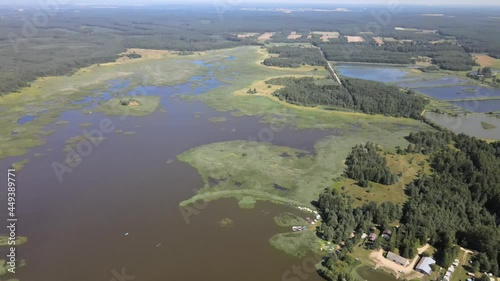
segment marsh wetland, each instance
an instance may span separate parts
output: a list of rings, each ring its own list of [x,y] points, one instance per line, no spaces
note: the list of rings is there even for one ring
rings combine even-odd
[[[311,70],[276,70],[259,65],[264,55],[254,46],[190,56],[173,56],[158,60],[139,60],[126,63],[95,66],[80,71],[69,78],[43,79],[33,84],[40,91],[23,93],[21,102],[11,96],[2,97],[2,104],[8,104],[9,116],[3,119],[2,170],[17,162],[25,164],[19,172],[19,197],[23,198],[23,207],[19,209],[19,216],[24,218],[20,234],[31,239],[19,248],[19,254],[28,264],[15,275],[21,280],[57,279],[68,280],[110,279],[110,270],[126,267],[128,272],[145,280],[171,278],[233,280],[278,279],[295,264],[302,261],[272,247],[269,240],[277,234],[289,231],[276,225],[273,218],[283,212],[298,212],[286,205],[307,205],[343,171],[343,162],[352,144],[372,140],[391,148],[407,144],[403,137],[411,131],[431,128],[415,120],[295,107],[283,104],[270,96],[234,94],[255,82],[282,75],[314,74]],[[148,77],[150,85],[141,86],[141,72],[131,71],[121,78],[111,74],[114,67],[146,69],[148,65],[159,68]],[[190,206],[199,198],[209,199],[208,206],[190,213],[178,205]],[[72,150],[80,154],[86,133],[93,136],[86,140],[93,145],[77,158],[68,156]],[[21,124],[16,122],[25,115],[26,108],[33,108],[35,118]],[[260,270],[251,275],[240,275],[250,263]],[[113,130],[103,131],[102,139],[95,131],[102,129],[102,121]],[[219,222],[226,218],[231,220],[231,227],[220,228]],[[180,72],[170,67],[172,61],[186,69]],[[107,79],[94,79],[95,84],[88,84],[89,78],[105,75]],[[289,175],[283,167],[295,167],[297,172]],[[54,171],[56,162],[69,169]],[[197,271],[189,270],[192,262],[199,264]],[[310,280],[322,280],[313,273]],[[70,89],[68,79],[75,82]],[[62,97],[52,93],[67,93]],[[320,163],[330,163],[322,169]],[[318,184],[307,185],[311,180]]]

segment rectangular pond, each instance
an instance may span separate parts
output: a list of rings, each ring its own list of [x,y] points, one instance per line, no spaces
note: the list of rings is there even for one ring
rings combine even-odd
[[[454,101],[448,102],[451,104],[456,106],[461,107],[469,111],[479,113],[488,113],[493,112],[500,111],[500,99],[496,100],[483,100],[461,101]]]
[[[444,100],[472,99],[481,99],[495,97],[500,97],[500,89],[495,89],[477,86],[451,86],[449,87],[433,87],[419,88],[415,88],[415,91],[432,97],[437,99]],[[500,111],[500,108],[496,109]]]

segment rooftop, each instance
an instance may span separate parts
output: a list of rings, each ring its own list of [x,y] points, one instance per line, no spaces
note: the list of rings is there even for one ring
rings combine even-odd
[[[417,270],[423,273],[430,275],[431,271],[432,273],[431,265],[436,263],[436,261],[429,257],[422,257],[415,268]]]

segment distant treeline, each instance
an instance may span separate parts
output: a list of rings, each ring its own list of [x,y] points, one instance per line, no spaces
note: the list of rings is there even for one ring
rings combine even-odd
[[[384,48],[365,44],[359,44],[355,45],[350,43],[329,43],[320,45],[324,53],[327,60],[332,61],[357,62],[376,63],[403,64],[414,64],[410,54],[385,50]]]
[[[321,43],[319,44],[324,52],[327,59],[331,61],[363,62],[372,63],[409,64],[415,63],[413,58],[419,56],[426,56],[431,58],[433,63],[445,70],[463,71],[470,70],[476,64],[472,56],[465,52],[464,48],[452,43],[444,44],[416,43],[392,44],[386,44],[381,46],[377,46],[372,44],[331,43]]]
[[[381,114],[399,117],[406,117],[418,119],[421,113],[428,101],[423,98],[412,91],[402,92],[398,87],[377,82],[351,78],[341,79],[342,85],[320,83],[323,81],[308,77],[304,78],[284,78],[272,79],[266,82],[269,84],[279,84],[287,86],[272,94],[287,102],[294,104],[306,106],[322,106],[333,109],[346,109],[358,111],[370,114]]]
[[[118,7],[114,9],[103,9],[88,7],[68,7],[60,11],[45,24],[36,27],[27,37],[23,33],[28,21],[41,11],[26,6],[21,15],[18,9],[3,9],[0,28],[0,95],[26,86],[37,77],[41,76],[70,74],[77,69],[90,64],[114,61],[116,56],[127,48],[169,49],[186,52],[235,47],[243,45],[260,44],[253,39],[238,38],[237,34],[249,32],[276,32],[270,42],[314,42],[324,48],[330,60],[397,63],[413,63],[412,56],[420,52],[393,49],[417,46],[430,46],[430,42],[450,38],[459,42],[454,47],[462,47],[466,52],[488,53],[496,57],[500,57],[500,37],[498,33],[498,19],[490,18],[489,10],[464,10],[449,8],[454,17],[421,17],[427,8],[416,8],[404,13],[392,15],[390,23],[380,29],[377,34],[360,34],[366,39],[366,43],[347,43],[343,36],[331,43],[322,42],[317,36],[307,40],[310,31],[339,31],[343,35],[359,35],[359,28],[365,26],[373,20],[372,10],[338,13],[332,18],[331,13],[313,12],[294,13],[293,15],[263,11],[240,11],[236,9],[225,9],[223,16],[213,12],[214,7],[209,5],[204,8],[194,8],[180,5],[173,9],[159,9]],[[458,48],[457,52],[433,52],[432,59],[444,69],[468,70],[469,60]],[[383,46],[377,47],[372,36],[389,37],[399,40],[412,40],[411,44],[387,41]],[[399,26],[439,31],[435,33],[394,30]],[[303,35],[300,39],[286,39],[292,30]]]
[[[278,54],[278,57],[271,57],[264,60],[264,65],[269,66],[286,67],[290,67],[294,68],[299,67],[303,65],[320,66],[326,66],[326,61],[318,48],[311,47],[307,48],[303,47],[279,46],[281,47],[272,47],[268,48],[268,52],[272,54]]]

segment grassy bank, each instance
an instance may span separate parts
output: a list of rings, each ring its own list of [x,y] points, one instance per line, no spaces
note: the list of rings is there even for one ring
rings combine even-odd
[[[295,232],[285,233],[281,233],[275,235],[269,239],[269,243],[275,248],[295,257],[302,258],[312,251],[318,251],[321,245],[320,240],[316,235],[314,231],[310,230],[306,231]]]
[[[275,217],[274,216],[274,220],[277,225],[283,227],[299,226],[303,226],[308,225],[308,222],[301,217],[292,213],[285,212]]]
[[[395,127],[392,134],[388,130],[381,134],[357,132],[358,134],[351,133],[339,136],[331,136],[320,140],[315,144],[313,153],[282,146],[276,146],[268,143],[245,141],[234,141],[209,144],[189,150],[179,155],[178,159],[191,165],[197,170],[204,182],[204,187],[193,197],[182,202],[181,205],[186,205],[199,200],[209,201],[229,197],[235,197],[240,199],[245,196],[250,196],[257,200],[267,200],[279,203],[290,203],[298,205],[310,204],[311,200],[316,200],[323,189],[335,183],[337,179],[344,171],[344,161],[354,144],[370,141],[384,144],[389,148],[393,148],[398,145],[405,147],[408,143],[402,137],[414,128]],[[404,169],[407,174],[413,173],[414,169]],[[413,161],[416,166],[418,159]],[[396,187],[402,190],[400,186],[403,182]],[[400,195],[402,201],[405,195]]]

